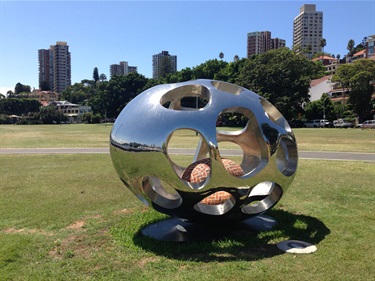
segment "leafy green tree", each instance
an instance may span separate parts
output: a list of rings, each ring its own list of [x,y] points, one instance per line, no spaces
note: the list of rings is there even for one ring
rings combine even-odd
[[[228,63],[224,61],[215,59],[213,59],[205,62],[193,68],[194,78],[195,79],[215,79],[215,74],[219,73],[220,71],[226,67]]]
[[[255,92],[264,97],[270,102],[289,120],[297,117],[299,113],[303,112],[302,103],[309,101],[309,91],[311,78],[316,76],[316,68],[314,63],[302,55],[298,55],[287,48],[281,48],[276,50],[272,50],[257,56],[253,59],[247,60],[242,68],[239,76],[237,80],[238,84]]]
[[[23,92],[27,92],[27,93],[31,92],[31,87],[28,85],[24,85],[20,83],[17,83],[15,87],[15,91],[14,93],[16,96]]]
[[[8,98],[6,99],[1,99],[0,102],[0,112],[1,114],[14,115],[26,115],[30,113],[31,112],[39,112],[39,108],[41,105],[39,101],[34,99],[22,98]]]
[[[48,91],[52,90],[50,88],[49,82],[48,84],[47,81],[42,81],[40,85],[40,90],[44,91]]]
[[[174,70],[172,64],[171,58],[168,56],[162,56],[160,62],[159,61],[158,75],[160,77],[164,77],[168,74],[174,72]]]
[[[340,83],[344,88],[350,89],[349,97],[349,101],[352,105],[355,113],[358,114],[359,120],[361,122],[370,115],[372,108],[373,110],[371,100],[374,93],[375,69],[375,61],[368,59],[361,59],[354,62],[355,63],[341,65],[337,70],[335,74],[332,79],[332,81]]]
[[[307,103],[307,104],[304,109],[305,109],[305,115],[306,119],[327,119],[332,121],[332,120],[336,119],[336,115],[334,106],[330,98],[329,98],[327,94],[323,94],[320,100],[315,101]]]
[[[214,75],[214,79],[224,81],[230,83],[236,84],[240,73],[247,59],[243,58],[244,59],[239,59],[229,63],[217,73]]]
[[[322,38],[320,41],[320,45],[318,45],[322,48],[322,52],[324,55],[324,49],[327,43],[325,38]],[[323,56],[322,54],[322,58],[323,60]]]
[[[348,55],[351,56],[354,54],[354,49],[355,43],[353,39],[350,39],[348,42],[347,47],[347,51],[348,49],[349,53]]]
[[[41,108],[39,115],[39,117],[43,124],[58,124],[66,118],[60,111],[56,110],[55,106],[51,105],[47,106],[45,106]]]
[[[101,74],[100,74],[99,78],[101,82],[106,81],[107,80],[107,76],[103,73]]]
[[[95,84],[97,81],[99,81],[99,74],[98,69],[96,66],[93,71],[93,79]]]
[[[94,90],[93,89],[91,85],[86,85],[82,83],[76,83],[74,84],[69,86],[62,92],[61,97],[62,100],[66,100],[72,103],[77,104],[82,104],[82,105],[86,104],[88,99],[92,96]]]
[[[91,105],[95,113],[100,113],[103,117],[105,113],[108,118],[116,118],[121,111],[126,105],[130,101],[138,95],[144,88],[147,83],[147,78],[140,74],[136,73],[131,73],[127,75],[119,75],[115,76],[108,82],[100,83],[99,88],[93,97],[89,101],[89,105]]]

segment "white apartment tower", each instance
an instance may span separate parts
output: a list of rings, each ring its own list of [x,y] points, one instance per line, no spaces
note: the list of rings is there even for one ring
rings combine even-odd
[[[135,66],[129,66],[127,61],[122,61],[118,64],[114,64],[110,65],[110,77],[112,78],[116,75],[128,75],[128,74],[133,72],[137,72],[137,67]]]
[[[304,4],[300,9],[299,15],[295,17],[293,24],[293,46],[297,53],[302,53],[311,56],[323,50],[320,46],[321,39],[323,38],[323,12],[319,11],[316,11],[316,4]]]

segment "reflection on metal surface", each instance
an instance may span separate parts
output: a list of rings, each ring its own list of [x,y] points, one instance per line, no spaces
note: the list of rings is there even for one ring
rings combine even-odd
[[[176,84],[160,85],[149,89],[139,95],[126,106],[117,118],[110,135],[110,152],[113,164],[119,176],[126,186],[143,202],[160,212],[180,218],[186,221],[218,224],[227,221],[241,221],[261,214],[274,206],[281,198],[294,178],[298,162],[297,146],[294,134],[285,119],[275,107],[257,94],[239,86],[219,81],[205,80],[196,80]],[[176,138],[182,132],[196,138],[195,156],[188,158],[189,163],[177,160],[170,152]],[[220,143],[231,143],[243,152],[241,161],[225,159],[220,152]],[[242,122],[238,130],[224,130],[217,124],[228,114]]]

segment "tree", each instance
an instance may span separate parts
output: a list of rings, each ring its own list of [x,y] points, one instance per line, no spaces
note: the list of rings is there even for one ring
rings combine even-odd
[[[214,60],[209,60],[193,68],[194,76],[195,79],[215,79],[215,75],[218,73],[227,66],[227,62],[221,60],[213,59]]]
[[[147,82],[147,78],[140,74],[136,73],[130,73],[127,75],[117,75],[112,78],[109,82],[100,83],[97,90],[93,96],[89,100],[89,105],[91,105],[95,114],[100,113],[103,117],[106,112],[107,117],[112,118],[116,118],[124,107],[143,90]]]
[[[326,39],[322,38],[320,41],[320,47],[322,48],[322,52],[324,55],[324,48],[326,45]],[[323,61],[323,56],[322,58],[322,63]]]
[[[360,122],[366,117],[369,116],[372,109],[372,105],[371,100],[374,93],[374,86],[373,81],[375,81],[375,61],[368,59],[361,59],[354,62],[355,63],[341,65],[337,70],[335,74],[332,79],[332,81],[341,83],[340,84],[350,90],[349,97],[349,102],[352,104],[354,112],[358,115]]]
[[[221,59],[225,58],[224,57],[224,53],[222,52],[220,52],[219,57]]]
[[[17,83],[15,87],[15,91],[14,93],[17,97],[20,93],[24,92],[28,92],[27,93],[31,92],[31,87],[28,85],[24,85],[20,83]]]
[[[108,80],[107,79],[106,75],[103,73],[101,74],[100,74],[99,78],[101,82]]]
[[[98,81],[99,81],[99,76],[98,69],[99,68],[95,67],[93,73],[93,79],[95,83]]]
[[[353,39],[350,39],[348,42],[347,46],[347,50],[349,51],[348,55],[351,56],[354,54],[354,47],[355,43]]]
[[[159,73],[158,77],[164,77],[168,74],[173,72],[174,70],[172,64],[171,58],[168,56],[162,56],[160,62],[159,61],[158,75]]]
[[[49,83],[46,81],[42,81],[40,84],[40,90],[45,91],[49,91],[51,90],[50,87]]]
[[[86,85],[83,83],[76,83],[74,84],[69,86],[62,92],[61,97],[62,100],[66,100],[72,103],[77,104],[85,104],[86,102],[93,93],[93,89],[90,85]]]
[[[63,116],[63,113],[56,110],[55,106],[51,105],[47,106],[45,106],[41,108],[39,115],[39,117],[43,124],[58,124],[63,120],[65,119],[65,116]]]
[[[241,70],[236,83],[255,92],[264,97],[270,102],[289,120],[297,117],[299,113],[303,112],[301,104],[309,101],[309,91],[311,78],[316,75],[316,71],[315,64],[302,55],[298,55],[287,48],[281,48],[276,50],[272,50],[265,53],[261,54],[250,60],[246,60],[244,65]]]
[[[39,112],[40,103],[38,100],[25,98],[9,98],[5,99],[1,99],[0,102],[0,113],[2,114],[13,115],[26,115],[33,112]]]

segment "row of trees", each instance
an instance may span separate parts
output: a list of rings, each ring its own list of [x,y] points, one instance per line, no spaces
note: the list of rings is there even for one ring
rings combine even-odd
[[[236,84],[249,89],[263,96],[278,108],[283,115],[289,120],[300,118],[322,118],[324,114],[331,119],[335,119],[339,117],[353,117],[355,113],[361,120],[370,116],[373,106],[371,99],[374,88],[370,81],[375,81],[374,60],[361,60],[351,64],[342,65],[332,80],[342,84],[347,90],[351,89],[349,104],[333,104],[323,96],[321,101],[310,103],[308,94],[311,80],[325,76],[325,70],[320,61],[314,63],[301,55],[296,54],[287,48],[282,48],[254,56],[249,59],[240,59],[229,63],[222,60],[213,59],[192,68],[186,68],[173,73],[167,73],[159,79],[148,79],[138,73],[132,73],[126,76],[116,76],[109,81],[103,81],[95,83],[77,83],[67,88],[63,93],[63,98],[75,103],[81,103],[91,105],[94,112],[110,118],[115,118],[126,104],[141,92],[153,86],[160,84],[181,82],[196,79],[214,79]]]
[[[126,104],[143,91],[158,84],[174,83],[198,79],[214,79],[236,84],[249,89],[263,96],[278,108],[288,120],[308,118],[322,118],[323,111],[329,119],[351,116],[356,113],[362,119],[368,117],[373,109],[371,98],[374,91],[375,71],[375,60],[360,60],[350,64],[341,65],[332,79],[350,90],[349,102],[344,105],[338,104],[332,104],[331,100],[323,96],[320,101],[309,103],[309,90],[311,80],[325,76],[325,69],[320,61],[313,62],[287,48],[282,48],[244,59],[240,59],[229,63],[222,60],[212,59],[192,68],[186,68],[173,73],[166,73],[160,79],[150,79],[140,74],[136,73],[114,77],[108,81],[103,77],[98,76],[97,67],[94,71],[92,80],[87,79],[69,86],[62,94],[61,99],[74,103],[92,106],[94,115],[112,119],[116,118]]]

